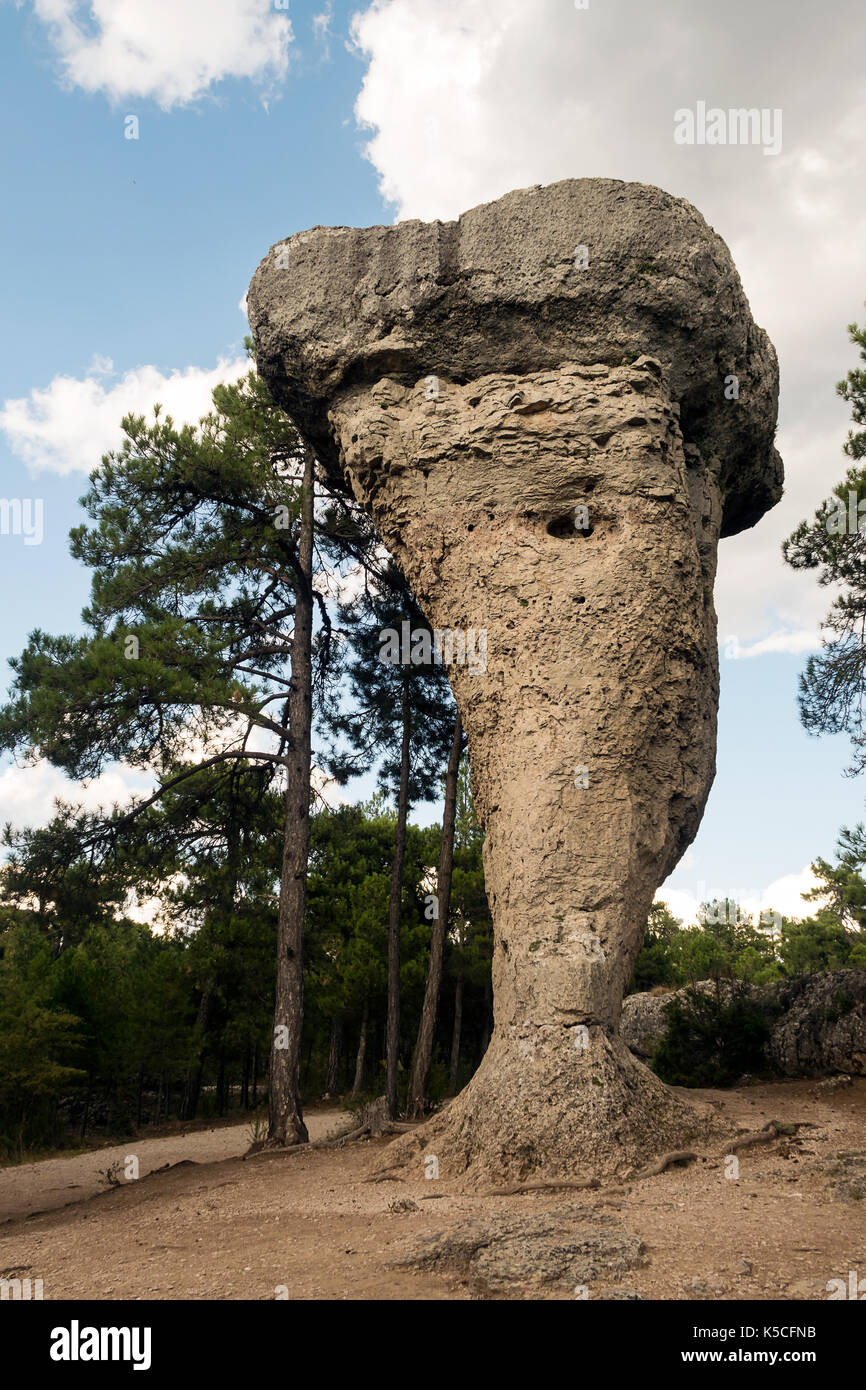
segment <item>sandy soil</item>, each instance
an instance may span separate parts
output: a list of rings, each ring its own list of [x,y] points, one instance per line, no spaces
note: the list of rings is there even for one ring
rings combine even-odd
[[[120,1163],[121,1171],[129,1155],[137,1156],[139,1163],[139,1177],[143,1178],[155,1170],[184,1160],[205,1163],[242,1156],[250,1146],[250,1124],[248,1120],[244,1124],[196,1129],[150,1139],[130,1139],[119,1145],[101,1148],[71,1157],[60,1157],[0,1169],[0,1223],[10,1219],[60,1207],[94,1196],[108,1187],[104,1175],[111,1166]],[[311,1141],[325,1138],[351,1127],[351,1118],[345,1111],[332,1109],[309,1113],[307,1120]]]
[[[0,1271],[43,1279],[45,1299],[275,1299],[284,1287],[290,1299],[471,1299],[486,1296],[454,1275],[420,1273],[387,1266],[417,1235],[455,1227],[483,1211],[541,1212],[563,1203],[563,1193],[481,1198],[459,1190],[456,1180],[365,1182],[386,1140],[355,1143],[343,1148],[201,1162],[189,1137],[174,1141],[168,1161],[180,1154],[193,1161],[47,1213],[16,1217],[0,1228]],[[646,1264],[622,1281],[648,1299],[827,1299],[826,1282],[855,1270],[866,1279],[866,1201],[843,1201],[833,1188],[831,1171],[839,1151],[866,1150],[866,1077],[833,1094],[816,1093],[812,1082],[781,1083],[699,1095],[718,1107],[734,1133],[759,1128],[771,1119],[801,1123],[797,1138],[741,1151],[739,1181],[726,1180],[723,1164],[715,1159],[628,1184],[621,1195],[580,1194],[581,1204],[610,1212],[645,1243]],[[527,1287],[496,1297],[568,1299],[568,1289]],[[80,1163],[75,1158],[31,1165],[49,1188],[56,1183],[57,1164]],[[411,1199],[417,1209],[391,1211],[392,1202]],[[217,1143],[239,1143],[242,1136],[223,1130]],[[104,1169],[106,1150],[84,1157]],[[332,1122],[320,1112],[314,1133]]]

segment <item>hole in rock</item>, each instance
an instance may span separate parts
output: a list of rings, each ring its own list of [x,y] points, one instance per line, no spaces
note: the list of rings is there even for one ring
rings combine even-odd
[[[592,534],[593,528],[592,524],[581,528],[576,527],[573,512],[553,519],[547,523],[547,534],[557,538],[587,537]]]

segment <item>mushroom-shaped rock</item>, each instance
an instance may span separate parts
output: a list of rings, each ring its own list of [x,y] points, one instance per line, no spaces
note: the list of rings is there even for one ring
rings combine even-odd
[[[443,1173],[607,1172],[684,1139],[700,1125],[695,1112],[630,1055],[617,1034],[621,1004],[655,891],[695,836],[714,773],[718,667],[713,588],[718,538],[754,524],[781,495],[782,464],[773,446],[778,390],[776,353],[751,314],[727,247],[690,205],[652,187],[590,178],[516,192],[447,223],[405,222],[389,228],[315,228],[274,246],[253,277],[248,302],[259,370],[334,478],[344,480],[373,518],[435,629],[467,733],[476,807],[485,831],[485,877],[494,923],[494,1035],[472,1082],[447,1109],[388,1149],[410,1164],[435,1151]]]

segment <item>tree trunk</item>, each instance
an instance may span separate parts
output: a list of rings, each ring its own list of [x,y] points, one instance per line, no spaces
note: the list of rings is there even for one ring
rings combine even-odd
[[[448,1094],[452,1098],[456,1093],[459,1064],[462,1024],[464,982],[461,975],[456,980],[455,995],[455,1007],[453,1027],[449,1073]]]
[[[351,1099],[357,1098],[362,1086],[363,1075],[367,1041],[368,1017],[368,1005],[365,1003],[361,1024],[353,1084],[351,1092]]]
[[[226,1108],[226,1082],[225,1051],[224,1047],[220,1047],[217,1089],[218,1112],[220,1119],[224,1116]]]
[[[87,1090],[81,1124],[80,1137],[81,1141],[85,1138],[89,1116],[92,1092],[92,1075],[88,1074]]]
[[[392,1120],[397,1118],[399,1105],[398,1086],[399,1035],[400,1023],[400,926],[403,868],[406,848],[410,754],[411,716],[408,669],[404,669],[401,698],[402,733],[401,752],[401,769],[398,802],[395,851],[392,869],[389,909],[388,946],[388,990],[386,1036],[386,1095],[389,1115]]]
[[[342,1052],[342,1037],[343,1027],[342,1020],[336,1015],[332,1017],[330,1032],[328,1066],[326,1080],[326,1092],[330,1095],[335,1094],[338,1089],[340,1064]]]
[[[205,1060],[208,1048],[208,1037],[214,1008],[215,994],[215,986],[213,981],[209,981],[204,989],[200,1002],[196,1028],[202,1041],[196,1061],[188,1071],[181,1106],[181,1118],[186,1121],[195,1119],[199,1101]],[[157,1112],[157,1124],[159,1116],[160,1101],[158,1099]]]
[[[303,1014],[303,938],[306,880],[310,835],[310,809],[313,597],[312,580],[314,513],[314,461],[312,451],[305,448],[302,492],[299,555],[300,577],[297,585],[294,631],[292,640],[289,721],[292,748],[287,756],[286,818],[278,922],[276,994],[269,1091],[269,1145],[281,1146],[308,1142],[308,1132],[303,1120],[299,1082],[299,1069]]]
[[[249,1044],[246,1045],[244,1056],[241,1086],[241,1108],[244,1113],[249,1109],[249,1088],[250,1066],[250,1053]]]
[[[417,1041],[410,1076],[407,1105],[407,1117],[411,1120],[421,1119],[427,1107],[427,1094],[439,1003],[445,938],[449,911],[453,858],[458,775],[462,748],[462,724],[459,714],[455,718],[454,733],[446,775],[442,835],[437,880],[437,892],[431,936],[431,953]]]

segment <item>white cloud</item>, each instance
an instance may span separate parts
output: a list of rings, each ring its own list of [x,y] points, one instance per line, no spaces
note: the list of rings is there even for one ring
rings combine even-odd
[[[823,900],[812,902],[804,901],[802,894],[821,886],[808,864],[798,872],[784,875],[775,880],[764,890],[755,895],[743,895],[742,904],[745,911],[756,916],[762,910],[773,909],[787,917],[807,917],[813,915],[823,904]]]
[[[163,416],[171,414],[176,424],[195,423],[212,408],[211,394],[216,384],[237,379],[251,368],[247,359],[220,359],[214,368],[206,369],[192,366],[165,374],[153,365],[135,367],[110,385],[106,379],[115,373],[109,359],[97,357],[84,379],[58,375],[44,388],[34,388],[28,397],[6,400],[0,410],[0,430],[5,434],[9,447],[35,471],[44,469],[63,474],[93,471],[104,453],[118,447],[122,439],[120,421],[128,412],[150,416],[155,402],[163,405]]]
[[[72,781],[45,760],[32,765],[8,765],[0,771],[0,820],[4,824],[10,822],[16,829],[47,824],[55,813],[54,800],[59,799],[91,811],[126,805],[133,795],[146,795],[153,789],[154,779],[146,774],[123,766],[114,767],[101,776],[86,783]]]
[[[763,925],[770,926],[769,912],[778,913],[787,918],[804,918],[812,915],[821,907],[821,902],[805,902],[801,894],[819,887],[819,882],[808,864],[799,871],[781,876],[764,888],[739,888],[728,883],[715,885],[698,882],[694,893],[687,890],[661,888],[656,895],[685,926],[697,925],[699,908],[702,903],[728,898],[739,905],[744,915],[751,917],[753,924],[759,925],[761,912],[766,913]]]
[[[315,41],[321,45],[323,57],[327,60],[330,56],[331,23],[333,18],[333,0],[326,0],[325,9],[312,17],[312,29]]]
[[[141,98],[154,100],[165,109],[192,101],[225,78],[244,78],[271,89],[286,77],[293,34],[285,8],[267,0],[135,0],[34,0],[34,13],[47,29],[49,40],[61,59],[64,82],[88,92],[102,92],[113,101]]]
[[[723,657],[730,659],[747,659],[771,653],[799,654],[818,650],[821,644],[819,632],[808,630],[781,630],[771,633],[766,637],[747,646],[742,646],[735,635],[725,637],[723,645]]]
[[[730,246],[757,321],[767,329],[779,352],[782,383],[778,444],[786,465],[786,495],[756,529],[722,543],[716,596],[721,633],[737,633],[741,642],[766,641],[762,651],[807,650],[805,633],[815,633],[829,601],[811,574],[793,573],[780,558],[780,542],[830,491],[846,468],[841,448],[849,423],[847,406],[835,396],[834,385],[857,360],[844,326],[862,314],[866,285],[861,256],[866,232],[863,159],[862,51],[866,14],[858,0],[832,0],[828,7],[800,7],[794,23],[786,0],[730,0],[723,6],[695,6],[692,0],[667,0],[663,7],[640,0],[607,0],[580,11],[564,0],[376,0],[352,20],[352,39],[367,65],[355,117],[371,133],[366,151],[399,218],[447,219],[512,189],[569,177],[602,176],[655,184],[692,201]],[[757,147],[683,147],[673,143],[674,111],[699,100],[722,107],[782,108],[784,140],[781,154],[766,158]]]
[[[667,889],[660,889],[656,894],[656,901],[661,901],[666,905],[677,920],[686,928],[697,923],[697,911],[700,904],[694,895],[683,890]]]

